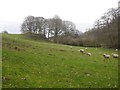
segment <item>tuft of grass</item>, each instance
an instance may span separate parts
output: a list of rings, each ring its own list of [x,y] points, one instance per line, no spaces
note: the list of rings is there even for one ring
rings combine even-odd
[[[2,75],[3,82],[2,83],[3,88],[16,88],[14,87],[21,88],[117,88],[118,86],[118,59],[114,58],[111,57],[111,58],[104,61],[103,54],[104,53],[109,53],[107,54],[115,53],[119,53],[114,50],[110,49],[100,48],[97,49],[88,47],[89,48],[85,51],[93,54],[90,56],[84,54],[79,52],[78,50],[82,48],[84,49],[84,47],[78,47],[74,46],[71,48],[67,45],[55,44],[53,43],[29,39],[26,38],[22,35],[7,35],[3,34],[2,39],[2,43],[3,47],[2,48],[2,70],[3,68]]]

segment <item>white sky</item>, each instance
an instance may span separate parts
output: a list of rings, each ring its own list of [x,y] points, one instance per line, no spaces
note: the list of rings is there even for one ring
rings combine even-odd
[[[96,19],[100,18],[101,15],[106,12],[106,10],[113,7],[114,8],[116,8],[118,5],[118,1],[120,0],[0,0],[0,24],[4,22],[4,24],[10,22],[18,22],[22,23],[22,22],[26,16],[30,15],[37,16],[41,16],[47,18],[51,18],[56,14],[63,20],[68,20],[78,24],[79,23],[86,23],[93,24]]]

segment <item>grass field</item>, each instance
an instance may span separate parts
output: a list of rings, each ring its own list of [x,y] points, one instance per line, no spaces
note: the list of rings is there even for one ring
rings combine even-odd
[[[119,53],[112,49],[98,48],[90,48],[89,46],[86,52],[90,52],[93,54],[90,56],[88,56],[79,52],[78,50],[82,48],[84,49],[84,47],[79,47],[75,46],[71,47],[67,45],[56,44],[48,42],[34,40],[25,38],[23,35],[10,35],[5,34],[3,35],[2,36],[2,46],[3,44],[2,51],[2,75],[3,80],[2,84],[3,88],[55,88],[114,88],[118,87],[118,59],[114,58],[106,59],[104,62],[103,54],[106,53],[111,55],[111,53]]]

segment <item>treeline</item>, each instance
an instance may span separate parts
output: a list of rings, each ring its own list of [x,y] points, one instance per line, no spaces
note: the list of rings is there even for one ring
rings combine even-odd
[[[76,25],[72,22],[70,21],[66,21],[59,18],[60,17],[56,15],[52,18],[46,19],[43,17],[38,17],[30,16],[26,17],[24,21],[21,26],[21,31],[27,36],[34,38],[41,38],[46,39],[50,41],[52,41],[56,43],[60,43],[70,45],[84,46],[95,47],[103,47],[114,48],[118,48],[119,45],[120,47],[120,43],[118,46],[118,27],[119,25],[118,24],[120,12],[120,9],[118,8],[111,8],[106,12],[97,20],[95,22],[93,26],[94,27],[90,29],[84,33],[83,33],[76,29]]]
[[[59,43],[67,44],[67,42],[69,42],[71,38],[76,38],[78,35],[79,37],[80,31],[76,29],[76,25],[73,22],[69,21],[65,21],[59,18],[60,17],[56,15],[52,18],[46,19],[43,17],[38,17],[30,16],[26,17],[24,21],[21,26],[21,29],[22,33],[26,34],[24,35],[29,35],[31,37],[42,38],[47,39],[54,42]]]
[[[116,8],[110,8],[112,9],[107,9],[109,10],[102,15],[104,16],[102,16],[97,20],[95,22],[93,28],[83,34],[81,40],[82,40],[84,45],[87,46],[91,46],[102,47],[115,48],[119,48],[120,46],[120,44],[118,42],[118,31],[119,30],[118,27],[119,25],[120,27],[120,23],[117,23],[120,21],[119,17],[120,13],[120,8],[114,9]]]

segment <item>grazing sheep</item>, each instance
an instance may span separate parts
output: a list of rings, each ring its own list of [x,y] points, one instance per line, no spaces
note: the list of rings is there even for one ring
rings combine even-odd
[[[83,53],[84,53],[84,49],[80,49],[80,52]]]
[[[117,54],[112,53],[113,58],[118,58],[119,55]]]
[[[91,56],[91,53],[87,52],[89,53],[85,53],[90,56]]]
[[[115,51],[118,51],[118,49],[115,49]]]
[[[84,49],[87,50],[87,48]]]
[[[103,54],[104,58],[110,58],[110,55],[107,54]]]

